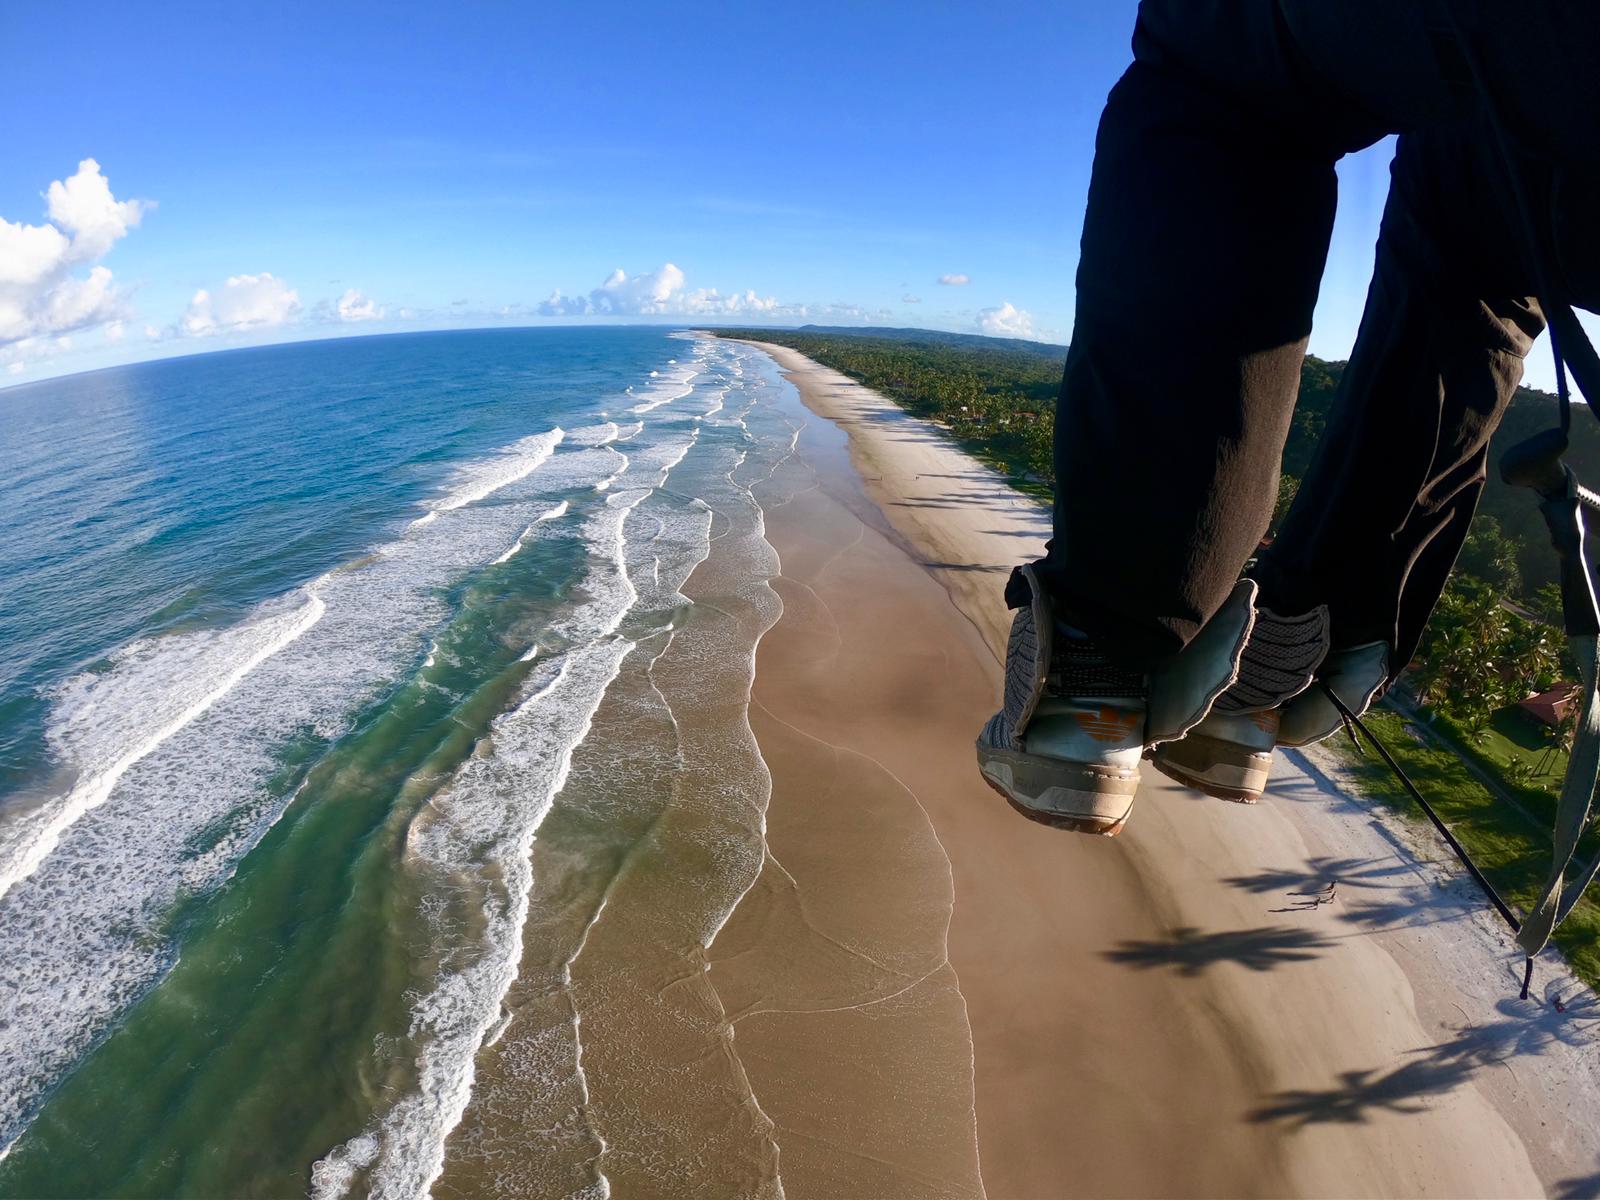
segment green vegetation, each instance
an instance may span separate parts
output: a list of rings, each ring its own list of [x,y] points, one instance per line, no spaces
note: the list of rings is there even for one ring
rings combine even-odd
[[[1364,718],[1464,845],[1474,861],[1504,898],[1524,911],[1531,906],[1548,869],[1550,836],[1546,812],[1525,813],[1491,796],[1464,763],[1455,746],[1441,740],[1425,739],[1411,722],[1389,707],[1381,707]],[[1600,909],[1591,893],[1575,909],[1553,938],[1579,976],[1592,986],[1600,985]],[[1408,820],[1423,821],[1423,817],[1378,756],[1358,754],[1341,734],[1327,743],[1351,769],[1364,793]]]
[[[791,347],[887,396],[911,413],[941,425],[967,449],[1002,472],[1021,489],[1047,498],[1053,485],[1051,450],[1055,405],[1066,349],[1037,343],[909,330],[842,330],[808,327],[801,330],[717,330],[723,336],[752,338]]]
[[[1463,564],[1453,575],[1429,622],[1406,682],[1420,703],[1432,705],[1458,723],[1475,742],[1487,732],[1495,712],[1557,684],[1571,670],[1563,660],[1564,633],[1555,626],[1508,608],[1503,594],[1490,583],[1467,572]]]
[[[1504,895],[1524,905],[1530,903],[1548,865],[1549,828],[1566,763],[1570,725],[1552,731],[1515,706],[1523,698],[1576,676],[1565,656],[1555,558],[1532,495],[1501,483],[1493,466],[1505,448],[1556,423],[1555,397],[1520,388],[1492,443],[1489,484],[1456,569],[1395,699],[1428,726],[1428,741],[1405,731],[1407,719],[1390,707],[1372,714],[1375,728]],[[1051,435],[1065,347],[915,330],[808,328],[797,330],[723,330],[719,333],[786,345],[886,395],[914,414],[938,423],[959,442],[1035,495],[1048,496],[1053,485]],[[1325,430],[1345,364],[1307,357],[1284,456],[1274,525],[1289,508]],[[1558,942],[1585,980],[1600,985],[1600,910],[1587,899],[1562,929]],[[1569,460],[1582,478],[1600,480],[1600,421],[1574,420]],[[1355,771],[1371,794],[1415,811],[1378,761],[1355,758]]]

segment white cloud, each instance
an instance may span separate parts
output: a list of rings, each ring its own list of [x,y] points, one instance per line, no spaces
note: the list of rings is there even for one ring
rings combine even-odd
[[[915,296],[908,293],[902,296],[902,302],[908,304],[917,304],[921,303],[920,297]]]
[[[1024,310],[1018,309],[1007,300],[1001,306],[982,309],[977,313],[977,325],[984,333],[996,336],[1037,339],[1032,316]]]
[[[547,316],[580,315],[590,311],[588,302],[585,298],[564,296],[557,288],[550,297],[539,305],[539,314]]]
[[[47,194],[49,218],[72,235],[74,257],[82,260],[100,257],[131,228],[138,225],[148,205],[136,200],[118,201],[114,198],[96,160],[91,158],[81,161],[77,173],[66,180],[51,182]]]
[[[770,314],[777,312],[780,306],[774,297],[760,297],[752,290],[724,295],[714,289],[699,289],[680,298],[681,311],[694,314],[737,313]]]
[[[381,319],[385,314],[385,309],[354,288],[349,288],[339,299],[336,307],[339,318],[344,321],[353,322]]]
[[[599,287],[590,293],[590,301],[595,311],[625,314],[655,314],[667,311],[675,293],[682,290],[685,280],[682,270],[669,261],[656,271],[629,277],[622,268],[617,268]]]
[[[32,226],[0,220],[0,286],[36,284],[48,277],[66,262],[70,248],[70,240],[53,225]]]
[[[620,267],[586,296],[565,296],[557,289],[537,309],[544,316],[609,315],[708,315],[745,313],[771,315],[790,312],[793,306],[783,306],[773,297],[760,297],[752,290],[723,294],[716,288],[686,289],[684,271],[669,261],[655,271],[630,276]]]
[[[45,295],[36,311],[35,336],[49,336],[103,324],[121,315],[123,311],[121,300],[112,283],[112,273],[107,267],[97,265],[91,269],[87,278],[67,277]]]
[[[937,280],[938,284],[946,286],[960,286],[968,284],[970,280],[969,276],[964,273],[950,273],[939,276]]]
[[[140,201],[116,201],[95,159],[82,159],[76,173],[66,180],[51,182],[47,194],[48,225],[27,225],[0,218],[0,346],[102,326],[126,316],[126,302],[113,285],[110,269],[94,264],[86,277],[73,274],[74,269],[100,258],[139,221],[151,205]]]
[[[230,331],[280,325],[292,319],[302,310],[297,291],[268,272],[255,275],[241,275],[230,277],[214,296],[208,289],[197,290],[181,321],[181,331],[190,336],[205,336]]]

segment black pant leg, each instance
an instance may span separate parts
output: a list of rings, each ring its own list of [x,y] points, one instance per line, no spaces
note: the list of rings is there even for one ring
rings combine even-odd
[[[1263,574],[1276,605],[1292,610],[1333,597],[1340,640],[1380,636],[1406,651],[1436,600],[1481,490],[1486,445],[1540,321],[1516,262],[1513,219],[1485,182],[1487,142],[1448,145],[1480,98],[1453,40],[1459,28],[1472,36],[1488,82],[1514,133],[1569,173],[1594,173],[1600,153],[1600,106],[1591,58],[1600,48],[1600,4],[1555,0],[1512,12],[1483,0],[1348,0],[1144,0],[1135,37],[1136,62],[1110,96],[1099,134],[1079,268],[1077,317],[1057,414],[1055,536],[1039,569],[1067,618],[1100,639],[1113,656],[1144,667],[1181,648],[1219,605],[1266,527],[1331,222],[1334,160],[1387,132],[1412,131],[1386,219],[1384,247],[1337,423]],[[1597,294],[1596,265],[1562,261],[1574,299]],[[1587,220],[1560,222],[1554,238],[1561,247],[1597,245]],[[1418,256],[1449,244],[1460,279],[1430,268]],[[1477,217],[1477,228],[1440,219],[1450,208]],[[1337,512],[1362,513],[1366,526],[1342,524]]]
[[[1287,613],[1329,603],[1336,647],[1382,640],[1396,650],[1396,669],[1408,660],[1457,556],[1485,483],[1488,443],[1522,375],[1523,361],[1543,324],[1516,240],[1516,228],[1495,174],[1499,169],[1480,123],[1460,123],[1401,137],[1378,245],[1375,273],[1353,354],[1341,381],[1328,429],[1274,545],[1255,568],[1266,605]]]
[[[1077,278],[1077,314],[1056,417],[1054,537],[1040,572],[1065,618],[1090,633],[1128,665],[1146,666],[1180,649],[1221,604],[1266,530],[1275,500],[1277,475],[1332,224],[1339,153],[1382,132],[1352,133],[1340,125],[1337,103],[1303,75],[1271,2],[1216,5],[1147,4],[1142,8],[1136,62],[1111,92],[1098,135]]]

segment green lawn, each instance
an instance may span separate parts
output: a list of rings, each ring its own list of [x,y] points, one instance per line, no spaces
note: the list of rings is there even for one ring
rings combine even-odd
[[[1514,908],[1525,911],[1535,899],[1549,864],[1549,824],[1538,824],[1488,792],[1468,770],[1454,748],[1422,742],[1400,713],[1381,705],[1364,718],[1457,837],[1476,864]],[[1600,986],[1600,909],[1590,894],[1577,907],[1553,938],[1575,970],[1591,987]],[[1420,822],[1426,819],[1378,756],[1359,756],[1342,733],[1325,743],[1352,769],[1363,792],[1392,810]],[[1484,747],[1460,747],[1483,765],[1493,763],[1500,754],[1535,754],[1518,740],[1524,730],[1498,724]],[[1520,801],[1542,799],[1538,808],[1528,805],[1540,822],[1553,809],[1554,797],[1542,789],[1508,787]],[[1448,738],[1447,723],[1441,720],[1433,727]]]
[[[1480,748],[1487,757],[1500,763],[1524,762],[1533,774],[1532,783],[1554,793],[1558,790],[1566,769],[1568,754],[1558,746],[1551,753],[1551,741],[1543,724],[1522,710],[1511,706],[1496,713],[1480,744]]]
[[[1489,726],[1477,738],[1447,717],[1425,708],[1420,711],[1427,727],[1492,779],[1528,813],[1543,835],[1551,827],[1569,756],[1563,749],[1550,753],[1542,725],[1522,711],[1510,706],[1496,713]]]

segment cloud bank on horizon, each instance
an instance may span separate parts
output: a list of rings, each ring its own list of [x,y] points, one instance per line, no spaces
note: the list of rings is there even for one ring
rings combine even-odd
[[[761,298],[752,290],[723,296],[716,288],[686,290],[684,271],[668,261],[655,271],[629,277],[623,268],[617,268],[585,297],[563,296],[559,289],[537,307],[542,316],[617,315],[660,315],[751,314],[772,315],[791,310],[795,306],[781,306],[774,297]]]
[[[44,224],[0,219],[0,364],[12,378],[42,366],[45,374],[72,368],[71,356],[83,357],[79,335],[97,335],[98,358],[126,361],[172,352],[178,343],[201,340],[274,341],[324,336],[344,326],[382,323],[387,327],[437,327],[441,322],[645,319],[745,320],[777,324],[813,321],[879,325],[897,320],[893,309],[842,302],[785,302],[750,288],[725,292],[716,287],[690,287],[684,270],[672,261],[634,275],[619,266],[586,293],[568,294],[557,288],[536,305],[512,304],[486,309],[457,298],[431,307],[388,305],[353,287],[307,304],[297,286],[270,270],[245,270],[196,289],[182,311],[164,319],[161,313],[139,313],[134,289],[122,286],[102,260],[156,208],[154,200],[117,198],[97,159],[84,158],[73,175],[48,184]],[[1006,300],[996,306],[956,313],[943,325],[1006,337],[1043,338],[1031,315]],[[944,273],[935,280],[941,286],[967,286],[971,280],[966,273]],[[126,336],[130,324],[139,324],[143,339]],[[919,305],[922,299],[907,292],[901,304]]]
[[[297,291],[268,272],[252,275],[230,276],[214,295],[205,287],[196,292],[178,327],[187,336],[204,337],[232,331],[286,324],[299,314],[302,308]]]
[[[0,382],[224,346],[397,330],[570,322],[910,325],[1066,342],[1073,324],[1079,239],[1102,104],[1128,65],[1137,0],[1024,6],[853,4],[724,6],[715,22],[685,22],[676,4],[562,6],[559,21],[518,6],[451,6],[399,0],[380,36],[362,7],[289,0],[287,6],[190,6],[183,20],[155,22],[134,6],[10,5],[2,22],[17,47],[0,73],[0,110],[40,115],[11,123],[0,165]],[[1389,141],[1340,160],[1338,204],[1309,347],[1324,358],[1348,354],[1365,304],[1393,149]],[[663,84],[660,72],[617,72],[617,62],[673,63],[677,77],[708,81],[692,89]],[[1534,386],[1554,386],[1546,355],[1527,362]],[[531,102],[507,103],[517,80],[540,81]],[[936,70],[954,46],[962,47],[958,69]],[[61,63],[70,63],[75,87],[60,87]]]

